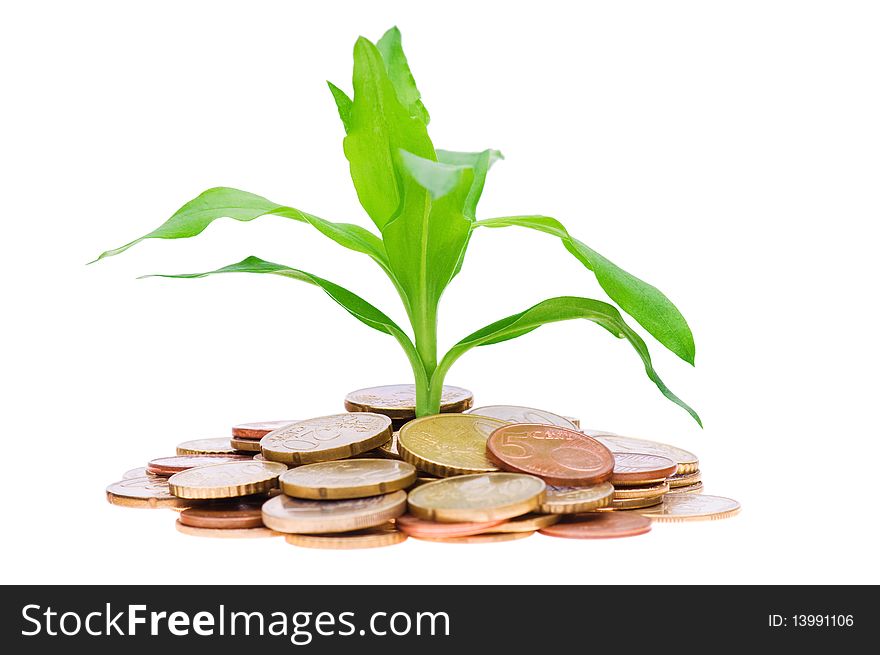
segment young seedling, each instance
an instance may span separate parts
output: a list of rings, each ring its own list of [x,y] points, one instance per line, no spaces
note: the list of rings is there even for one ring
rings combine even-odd
[[[336,223],[245,191],[225,187],[211,188],[186,204],[157,229],[123,246],[103,253],[97,259],[116,255],[146,239],[176,239],[196,236],[221,216],[245,222],[271,214],[306,223],[345,248],[367,255],[386,273],[398,292],[412,328],[412,338],[383,312],[353,292],[313,274],[252,256],[214,271],[162,277],[194,278],[223,273],[250,273],[279,275],[318,286],[359,321],[398,340],[412,367],[417,394],[417,416],[438,413],[443,382],[451,366],[468,350],[522,336],[547,323],[585,318],[630,343],[642,360],[646,373],[666,397],[686,410],[699,423],[698,414],[669,390],[655,372],[644,340],[625,323],[618,309],[603,301],[579,297],[554,297],[484,327],[463,338],[438,360],[437,319],[440,296],[461,269],[470,236],[479,228],[523,227],[560,238],[567,251],[593,272],[608,297],[672,352],[693,366],[695,350],[692,333],[681,313],[661,291],[623,270],[573,236],[554,218],[538,215],[510,216],[477,220],[476,210],[489,168],[502,157],[498,151],[456,152],[435,149],[426,129],[430,120],[403,52],[400,31],[393,27],[375,44],[362,37],[354,46],[353,97],[328,82],[346,134],[343,147],[358,198],[379,234],[355,224]]]

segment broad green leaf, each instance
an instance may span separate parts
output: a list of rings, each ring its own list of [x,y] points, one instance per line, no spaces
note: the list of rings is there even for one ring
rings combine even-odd
[[[350,130],[351,124],[351,117],[352,101],[345,92],[331,82],[327,81],[328,86],[335,101],[339,116],[347,134]]]
[[[405,169],[414,180],[429,193],[434,200],[441,198],[460,186],[462,177],[468,170],[473,179],[473,168],[469,166],[449,164],[422,158],[403,150],[400,154]]]
[[[362,37],[355,44],[353,81],[354,95],[350,118],[350,128],[343,144],[345,153],[350,165],[351,176],[360,201],[367,213],[381,231],[399,213],[405,191],[399,187],[400,180],[395,162],[400,148],[434,161],[436,156],[424,123],[410,116],[408,111],[400,102],[386,70],[381,55],[375,45]]]
[[[427,110],[421,100],[421,96],[410,69],[402,47],[400,30],[395,26],[388,30],[376,44],[384,62],[389,77],[395,89],[399,100],[407,109],[411,116],[417,118],[426,125],[430,122],[430,117]]]
[[[400,152],[399,161],[403,172],[405,195],[401,212],[383,228],[383,237],[391,269],[410,301],[412,310],[424,320],[431,321],[442,293],[452,278],[468,239],[471,223],[462,213],[464,203],[472,184],[474,172],[473,168],[439,163],[407,152]]]
[[[473,181],[467,197],[464,203],[463,214],[472,221],[476,220],[476,209],[482,193],[488,171],[496,161],[504,158],[500,151],[490,149],[480,152],[464,152],[437,150],[438,161],[449,164],[463,166],[470,166],[474,169]],[[470,233],[462,248],[452,275],[453,279],[459,273],[462,267],[470,237]]]
[[[464,214],[472,220],[476,220],[476,208],[482,193],[487,175],[489,170],[495,162],[504,158],[501,152],[492,149],[479,152],[461,152],[441,150],[436,151],[438,161],[448,164],[473,167],[474,171],[474,179],[464,206]]]
[[[326,236],[348,249],[367,254],[387,270],[387,259],[382,242],[377,236],[358,225],[331,222],[290,207],[279,205],[255,194],[227,187],[217,187],[206,191],[180,208],[172,217],[155,230],[118,248],[104,252],[95,261],[121,253],[144,240],[153,238],[168,239],[188,238],[200,234],[217,218],[228,217],[240,221],[249,221],[265,215],[277,215],[310,224]]]
[[[544,216],[512,216],[478,221],[473,225],[493,228],[515,226],[529,228],[553,235],[561,239],[566,249],[595,274],[600,285],[609,296],[663,345],[682,359],[693,365],[695,356],[695,347],[692,333],[684,317],[676,307],[660,290],[625,271],[606,258],[571,236],[562,224],[555,219]]]
[[[594,322],[618,337],[626,339],[637,352],[642,360],[647,375],[655,384],[664,396],[687,411],[702,427],[701,420],[696,412],[669,390],[654,370],[647,346],[640,336],[627,325],[617,309],[607,303],[591,299],[575,297],[558,297],[543,301],[526,310],[495,322],[467,336],[450,349],[441,362],[433,376],[441,380],[453,363],[466,352],[475,347],[499,343],[528,333],[545,324],[574,319],[584,319]]]
[[[390,318],[374,306],[356,294],[332,282],[301,270],[266,261],[251,255],[240,262],[207,272],[184,274],[162,274],[143,276],[185,279],[200,278],[218,274],[237,273],[271,274],[305,282],[319,287],[349,313],[363,323],[379,331],[393,336],[404,349],[411,363],[421,365],[412,342],[403,330]]]

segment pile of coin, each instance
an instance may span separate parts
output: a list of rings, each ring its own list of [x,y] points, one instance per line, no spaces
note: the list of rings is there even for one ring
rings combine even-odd
[[[473,395],[465,389],[444,386],[440,414],[415,418],[415,388],[408,384],[356,390],[345,397],[346,413],[308,419],[245,423],[233,427],[231,438],[199,439],[179,443],[176,456],[158,458],[124,474],[122,480],[107,487],[107,498],[113,504],[129,507],[170,508],[179,512],[175,527],[187,535],[236,538],[284,536],[289,544],[317,548],[361,548],[393,545],[411,538],[444,543],[485,543],[520,539],[536,534],[579,539],[635,536],[649,531],[653,522],[724,518],[740,511],[738,502],[723,497],[703,495],[698,457],[676,446],[582,428],[575,419],[532,408],[504,405],[473,408]]]

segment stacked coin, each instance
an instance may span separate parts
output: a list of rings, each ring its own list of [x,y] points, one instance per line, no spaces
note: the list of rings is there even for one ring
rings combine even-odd
[[[292,468],[281,475],[280,482],[283,493],[262,505],[263,523],[273,529],[287,534],[287,541],[292,544],[309,547],[344,548],[359,548],[392,545],[402,541],[407,537],[394,526],[393,520],[405,512],[407,495],[404,489],[412,485],[416,478],[416,469],[406,462],[384,459],[354,458],[335,461],[325,461]]]
[[[284,536],[289,543],[303,547],[341,549],[394,545],[411,537],[432,542],[466,544],[519,540],[538,532],[549,536],[576,539],[635,536],[649,531],[652,521],[667,522],[728,517],[740,510],[737,501],[715,496],[700,496],[702,483],[697,456],[674,446],[597,430],[581,430],[577,420],[543,410],[509,404],[472,408],[473,394],[457,387],[444,387],[440,414],[415,419],[415,389],[410,385],[395,385],[352,391],[344,401],[349,412],[303,420],[266,421],[234,425],[231,439],[196,439],[179,444],[176,456],[158,458],[123,474],[123,480],[106,487],[109,502],[126,507],[171,508],[179,512],[176,528],[187,535],[236,538]]]
[[[703,488],[699,466],[699,461],[696,455],[688,451],[672,445],[638,438],[628,437],[606,432],[597,431],[593,436],[615,453],[636,453],[648,455],[654,455],[670,459],[676,463],[676,471],[666,479],[669,486],[669,493],[700,493]]]
[[[261,452],[260,442],[263,437],[274,431],[296,422],[296,420],[276,420],[274,421],[267,421],[244,423],[232,427],[232,435],[230,441],[230,445],[238,451],[252,454]]]
[[[392,419],[395,430],[416,417],[416,387],[412,384],[400,384],[365,388],[350,392],[345,398],[344,405],[348,412],[367,412],[385,415]],[[473,403],[473,394],[468,390],[452,386],[444,385],[441,392],[440,405],[440,413],[460,413],[471,407]]]
[[[615,489],[611,505],[604,510],[633,510],[656,506],[662,502],[669,489],[667,478],[677,470],[676,462],[666,457],[642,453],[626,453],[613,453],[614,465],[611,481]]]

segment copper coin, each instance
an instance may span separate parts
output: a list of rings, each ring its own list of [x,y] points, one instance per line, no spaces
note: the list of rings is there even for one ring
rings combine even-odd
[[[231,432],[232,436],[244,439],[260,439],[270,432],[290,424],[298,421],[300,419],[293,419],[289,420],[281,420],[244,423],[232,427]]]
[[[444,523],[422,519],[410,514],[406,514],[396,518],[396,524],[398,529],[414,537],[439,538],[459,537],[480,534],[504,523],[506,520],[498,520],[482,522],[472,522]]]
[[[250,458],[246,456],[234,455],[183,455],[154,459],[147,464],[146,470],[149,474],[167,477],[181,471],[202,466],[225,463]]]
[[[642,485],[647,483],[664,481],[667,477],[675,473],[678,467],[676,462],[666,457],[651,454],[627,452],[621,453],[614,452],[614,468],[611,481],[615,486]]]
[[[591,486],[607,480],[611,477],[615,462],[611,452],[602,444],[580,432],[566,428],[541,424],[511,424],[497,428],[490,436],[487,442],[487,452],[489,459],[505,470],[535,475],[545,480],[548,484],[564,486]]]
[[[195,507],[184,510],[179,516],[179,520],[182,524],[198,528],[221,529],[241,529],[263,527],[261,508],[266,499],[264,496],[256,500],[240,500],[236,502],[224,502],[202,507]]]
[[[347,394],[344,404],[346,409],[350,412],[371,412],[385,415],[396,421],[406,420],[415,418],[416,388],[414,384],[400,384],[374,387],[356,390]],[[458,413],[466,410],[473,405],[473,394],[468,390],[444,384],[441,395],[440,408],[440,413]]]
[[[606,513],[593,513],[577,515],[572,520],[556,524],[543,528],[539,532],[547,536],[578,539],[607,538],[627,537],[639,535],[649,532],[651,528],[651,520],[638,514],[610,512]]]
[[[613,452],[623,452],[644,453],[666,457],[677,462],[677,473],[689,473],[699,469],[699,460],[695,454],[673,445],[658,442],[639,438],[627,437],[617,434],[596,430],[581,430],[594,437],[605,445]]]

